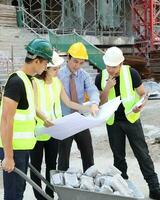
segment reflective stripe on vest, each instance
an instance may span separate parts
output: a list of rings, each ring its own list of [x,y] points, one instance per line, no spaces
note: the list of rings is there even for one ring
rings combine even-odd
[[[25,87],[26,95],[28,103],[28,108],[25,110],[16,109],[16,112],[14,117],[13,130],[13,149],[16,150],[26,150],[33,149],[35,145],[36,141],[36,139],[34,135],[35,125],[35,113],[34,98],[34,94],[32,85],[30,81],[26,75],[23,71],[16,71],[17,75],[21,78],[23,82]],[[0,139],[0,145],[2,148],[2,143]]]
[[[130,70],[130,66],[126,65],[122,65],[120,71],[120,94],[122,101],[122,103],[125,109],[125,113],[126,117],[129,122],[133,123],[138,120],[140,116],[140,111],[139,113],[135,113],[131,112],[128,114],[127,114],[135,104],[139,101],[139,97],[136,91],[134,90],[133,89],[132,80]],[[106,80],[108,80],[109,76],[108,72],[106,69],[102,71],[102,75],[101,86],[102,90],[104,90],[106,85]],[[111,100],[116,97],[115,89],[114,87],[109,91],[108,100]],[[112,125],[114,122],[114,115],[111,116],[111,117],[107,122],[108,125]]]
[[[38,102],[37,109],[43,113],[44,113],[45,116],[52,121],[54,119],[62,117],[60,99],[61,87],[61,83],[59,79],[56,77],[52,79],[52,83],[51,84],[47,84],[42,80],[36,79],[35,77],[35,83],[37,87],[37,94]],[[50,136],[46,133],[42,134],[44,135],[37,136],[37,140],[40,141],[46,141],[50,139]],[[41,119],[37,117],[37,126],[41,126],[42,127],[44,123]]]

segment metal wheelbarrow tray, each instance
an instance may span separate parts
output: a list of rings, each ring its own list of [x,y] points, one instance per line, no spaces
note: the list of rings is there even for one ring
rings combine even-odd
[[[52,183],[52,185],[38,172],[30,163],[29,166],[30,170],[34,172],[37,177],[41,179],[50,189],[57,193],[58,197],[58,200],[141,200],[150,200],[146,198],[134,198],[121,196],[108,194],[101,193],[88,191],[86,190],[71,188],[65,186],[53,185]],[[54,199],[49,196],[35,183],[25,174],[21,171],[15,167],[14,172],[18,174],[24,179],[32,186],[47,200],[52,200]],[[52,176],[53,172],[53,171],[55,172],[57,170],[55,170],[51,170],[50,173]]]
[[[101,193],[96,192],[92,192],[80,189],[70,188],[66,188],[68,187],[62,186],[54,185],[55,190],[58,195],[60,199],[61,200],[140,200],[140,198],[122,197],[124,196],[113,195]],[[143,198],[143,200],[147,200],[145,199]]]
[[[66,186],[56,185],[52,183],[53,186],[59,198],[59,200],[141,200],[148,200],[145,198],[139,198],[127,197],[110,194],[106,194],[104,193],[94,192],[77,188],[70,188]],[[51,170],[50,173],[51,177],[54,174],[61,172],[63,172],[64,171],[55,170]]]

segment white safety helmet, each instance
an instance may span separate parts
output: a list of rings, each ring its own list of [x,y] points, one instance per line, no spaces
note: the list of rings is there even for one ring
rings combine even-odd
[[[47,67],[54,67],[55,68],[55,67],[58,67],[63,64],[64,61],[64,59],[58,55],[58,53],[56,51],[53,51],[53,56],[52,56],[52,63],[49,63],[47,64]],[[54,63],[52,64],[52,63]]]
[[[124,59],[123,53],[120,48],[119,48],[115,46],[114,47],[108,48],[103,57],[104,62],[106,66],[115,67],[117,66],[124,61],[125,57]]]

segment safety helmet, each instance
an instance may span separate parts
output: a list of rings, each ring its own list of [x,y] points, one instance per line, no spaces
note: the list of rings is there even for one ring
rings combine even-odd
[[[108,48],[103,57],[104,62],[106,66],[115,67],[117,66],[124,61],[125,57],[124,59],[123,53],[120,48],[119,48],[115,46],[114,47]]]
[[[34,59],[38,56],[39,56],[50,62],[52,62],[53,49],[52,48],[51,44],[46,39],[36,38],[37,39],[33,39],[25,48],[27,51],[28,52],[27,57],[33,59]],[[30,53],[32,54],[29,54]]]
[[[83,43],[79,42],[72,44],[68,50],[68,54],[72,56],[74,58],[87,60],[88,59],[88,55],[87,50]]]
[[[53,51],[52,62],[51,64],[51,62],[47,64],[47,67],[58,67],[63,64],[64,60],[62,57],[60,57],[56,51]]]

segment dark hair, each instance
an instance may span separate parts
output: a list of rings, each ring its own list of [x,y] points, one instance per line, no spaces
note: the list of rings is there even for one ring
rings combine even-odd
[[[28,64],[33,62],[33,60],[38,59],[41,61],[39,62],[45,61],[43,60],[47,60],[39,56],[37,56],[33,59],[30,58],[26,56],[25,60],[25,64],[26,62]],[[32,56],[35,55],[29,52],[27,52],[27,54]]]
[[[47,75],[47,71],[43,71],[42,74],[38,75],[38,74],[34,76],[37,78],[41,80],[44,80],[45,81]]]
[[[68,55],[69,61],[72,57],[69,53]]]

